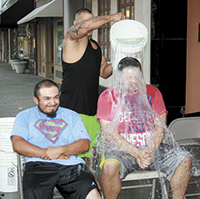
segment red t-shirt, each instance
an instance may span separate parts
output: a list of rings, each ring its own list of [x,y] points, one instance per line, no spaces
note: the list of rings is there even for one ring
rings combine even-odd
[[[119,119],[118,131],[121,136],[122,136],[128,141],[134,145],[137,146],[145,145],[146,144],[146,140],[147,132],[152,130],[154,124],[153,121],[153,113],[151,114],[148,113],[149,111],[138,112],[139,114],[137,115],[137,105],[136,107],[134,106],[133,110],[126,111],[122,110],[116,114],[119,114],[118,120]],[[114,92],[111,88],[108,88],[99,96],[97,112],[97,119],[103,119],[109,121],[113,121],[114,118],[118,107],[117,102],[118,102],[118,98],[116,96]],[[147,99],[152,108],[155,110],[158,115],[162,115],[165,111],[167,114],[167,112],[163,99],[162,95],[159,90],[155,87],[147,84],[146,87],[147,95]],[[133,104],[137,104],[135,102],[137,99],[133,97],[129,96],[127,96],[128,100]]]

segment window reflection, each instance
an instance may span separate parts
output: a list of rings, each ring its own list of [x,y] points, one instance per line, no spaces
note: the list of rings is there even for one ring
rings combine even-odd
[[[56,22],[56,63],[57,65],[61,65],[62,64],[61,59],[62,44],[63,42],[63,21],[60,21]]]

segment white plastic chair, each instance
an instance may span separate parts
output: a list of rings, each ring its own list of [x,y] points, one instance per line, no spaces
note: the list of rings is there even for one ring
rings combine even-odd
[[[157,171],[136,171],[138,172],[133,172],[127,175],[127,177],[123,180],[122,181],[122,185],[121,189],[123,190],[130,189],[141,188],[145,188],[152,187],[152,192],[151,199],[154,199],[155,197],[156,183],[156,179],[160,179],[161,181],[162,198],[163,199],[168,199],[168,195],[167,188],[166,184],[161,172]],[[133,185],[127,186],[123,186],[123,182],[128,181],[137,181],[139,180],[152,180],[152,184]]]
[[[200,138],[200,117],[186,117],[184,118],[179,118],[174,120],[170,123],[168,127],[170,131],[174,134],[175,138],[176,141],[184,139],[199,138]]]
[[[7,117],[3,118],[0,118],[0,134],[3,138],[0,150],[0,152],[2,152],[6,153],[5,149],[3,147],[5,146],[7,151],[9,151],[9,154],[12,154],[14,158],[13,157],[12,162],[17,169],[17,198],[19,199],[23,199],[23,190],[22,181],[23,171],[22,173],[23,168],[22,161],[21,160],[23,156],[20,155],[15,153],[12,148],[12,143],[10,139],[10,137],[15,119],[15,117]],[[54,194],[53,199],[59,199],[64,198],[58,193],[57,192],[55,187],[54,193],[55,191],[55,196]],[[5,183],[4,181],[3,183]]]
[[[181,145],[190,146],[199,144],[191,139],[198,138],[200,138],[200,117],[186,117],[184,118],[179,118],[174,120],[169,124],[168,129],[174,134],[175,140],[179,143],[180,147]],[[185,194],[185,198],[187,197],[191,197],[200,196],[200,193],[193,193],[191,194]],[[198,170],[191,173],[191,176],[198,177],[200,177],[200,171]]]
[[[13,174],[16,179],[15,180],[16,185],[17,183],[18,199],[23,199],[22,185],[21,174],[21,169],[20,156],[15,153],[12,148],[12,144],[10,138],[11,133],[13,126],[15,118],[16,117],[6,117],[4,118],[0,118],[0,134],[3,138],[0,150],[3,152],[7,154],[8,152],[8,156],[12,156],[12,162],[9,161],[6,163],[6,159],[2,160],[3,163],[4,161],[7,166],[10,167],[11,163],[17,168],[17,173],[15,174]],[[14,170],[13,172],[15,172]]]

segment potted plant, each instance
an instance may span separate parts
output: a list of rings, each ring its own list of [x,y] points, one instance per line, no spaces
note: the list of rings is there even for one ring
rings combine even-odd
[[[20,61],[19,57],[15,54],[13,54],[12,56],[11,54],[10,64],[13,70],[15,70],[15,67],[13,63],[14,62]]]
[[[13,62],[16,72],[17,73],[25,73],[25,71],[27,63],[26,61],[17,61]]]
[[[27,61],[24,61],[24,57],[25,53],[24,54],[22,50],[22,53],[20,50],[20,53],[19,60],[13,62],[14,67],[16,71],[16,73],[25,73],[25,70],[27,65]]]

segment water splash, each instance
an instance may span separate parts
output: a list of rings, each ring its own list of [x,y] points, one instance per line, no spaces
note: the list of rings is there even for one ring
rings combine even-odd
[[[153,169],[159,172],[162,171],[166,177],[169,177],[167,172],[166,174],[162,167],[161,169],[159,160],[161,156],[164,162],[170,157],[173,156],[178,159],[182,154],[187,153],[184,149],[180,153],[179,146],[173,137],[173,133],[169,131],[162,119],[152,107],[152,105],[147,95],[147,88],[141,71],[137,68],[128,67],[120,71],[115,71],[114,75],[114,79],[112,87],[106,90],[107,94],[108,100],[112,104],[110,114],[113,118],[111,122],[103,128],[98,136],[97,143],[97,152],[96,156],[92,158],[98,161],[91,161],[93,165],[92,166],[94,172],[96,172],[96,176],[99,176],[100,171],[99,166],[102,155],[106,153],[118,156],[125,163],[128,169],[129,167],[128,163],[133,161],[133,153],[135,157],[135,161],[139,164],[137,156],[132,146],[135,146],[135,150],[138,149],[143,150],[145,149],[149,151],[151,155],[153,164],[149,165],[146,169]],[[156,189],[156,192],[160,192],[157,196],[157,198],[164,198],[163,193],[163,182],[160,177],[161,190]],[[134,167],[130,167],[129,172],[137,172]],[[190,168],[187,168],[187,174],[182,175],[190,175]],[[173,163],[168,167],[178,166]],[[144,184],[148,184],[149,180],[142,183]],[[187,165],[183,162],[183,168]],[[169,195],[173,194],[169,189]],[[161,140],[163,144],[159,147]],[[146,199],[151,196],[146,195]],[[140,171],[142,169],[138,167]]]

